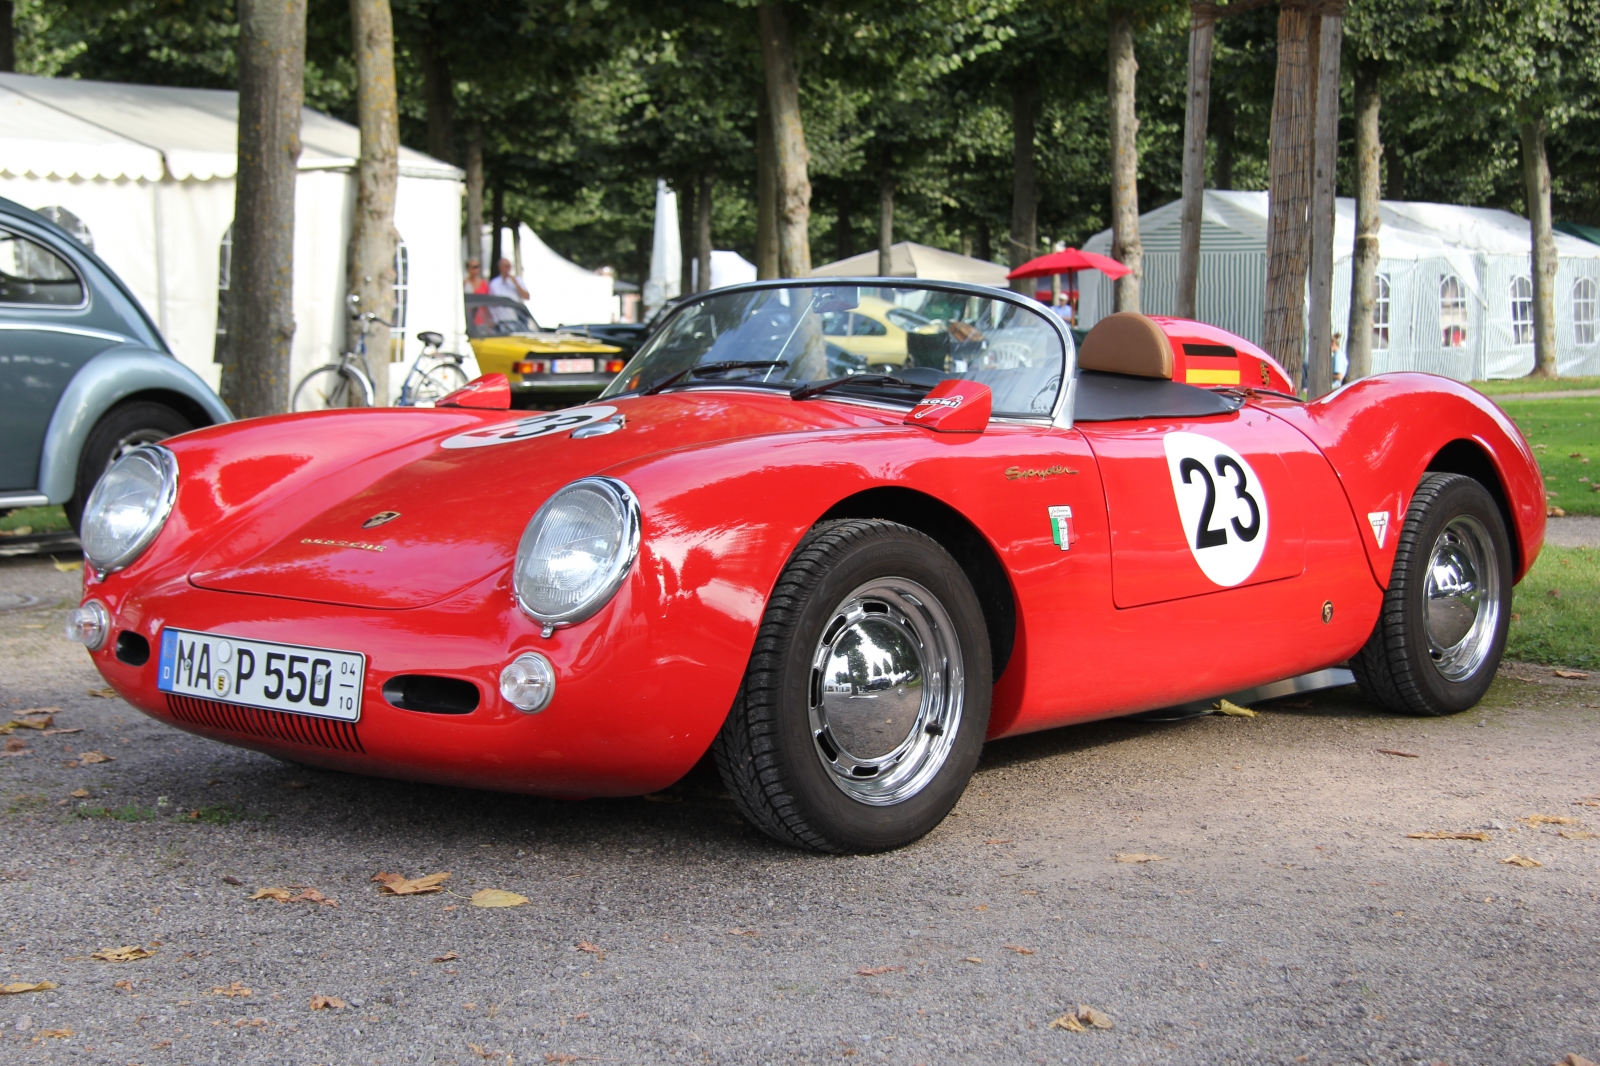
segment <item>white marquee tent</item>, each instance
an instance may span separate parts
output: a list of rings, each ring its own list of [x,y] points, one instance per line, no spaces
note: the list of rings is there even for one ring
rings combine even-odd
[[[1002,287],[1007,287],[1007,266],[908,241],[890,245],[891,276],[951,281]],[[848,277],[853,276],[874,277],[879,275],[879,252],[875,249],[812,269],[812,276]]]
[[[1529,223],[1506,211],[1441,204],[1384,201],[1381,205],[1379,287],[1374,336],[1374,371],[1423,370],[1465,380],[1517,377],[1533,367]],[[1259,343],[1263,324],[1266,263],[1267,193],[1206,191],[1203,207],[1198,317]],[[1558,365],[1561,375],[1600,374],[1600,246],[1558,233],[1556,295]],[[1170,314],[1175,303],[1181,203],[1176,201],[1141,216],[1140,235],[1145,254],[1141,304],[1147,313]],[[1336,204],[1333,330],[1342,334],[1347,326],[1354,227],[1354,201],[1341,197]],[[1101,274],[1081,274],[1080,321],[1086,328],[1112,310],[1113,284]],[[1109,255],[1111,237],[1109,229],[1085,241],[1084,249]]]
[[[536,322],[545,328],[567,325],[614,322],[619,318],[619,302],[614,294],[614,277],[589,270],[567,259],[549,247],[525,222],[515,228],[502,228],[502,257],[512,261],[514,273],[521,278],[530,295],[525,303]],[[491,227],[485,227],[481,253],[486,278],[497,273],[490,261],[492,248]]]
[[[0,74],[0,195],[47,214],[81,234],[130,287],[157,322],[176,355],[215,387],[221,369],[214,361],[220,283],[224,281],[235,195],[237,94],[230,91],[169,88]],[[293,378],[337,356],[344,341],[347,249],[354,204],[358,129],[307,108],[302,115],[302,147],[296,193]],[[430,329],[446,335],[446,347],[466,352],[460,263],[460,170],[402,147],[395,223],[403,243],[400,285],[404,355],[411,360],[421,348],[415,334]],[[389,377],[396,393],[405,368],[393,366]]]

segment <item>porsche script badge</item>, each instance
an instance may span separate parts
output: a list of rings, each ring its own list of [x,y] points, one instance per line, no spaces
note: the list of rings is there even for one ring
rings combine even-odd
[[[363,522],[361,528],[368,529],[380,526],[400,517],[400,512],[392,511],[381,511]]]

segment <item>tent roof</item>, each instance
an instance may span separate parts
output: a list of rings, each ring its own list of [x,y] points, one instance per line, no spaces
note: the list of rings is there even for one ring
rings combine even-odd
[[[0,74],[0,172],[62,178],[196,179],[231,178],[236,172],[238,94],[234,91],[164,87]],[[302,114],[300,170],[354,168],[360,140],[357,128],[307,107]],[[400,148],[401,175],[456,180],[462,173],[452,166],[405,147]]]
[[[1007,267],[998,264],[912,242],[900,242],[891,245],[891,276],[960,282],[1007,287]],[[813,269],[812,276],[857,277],[878,277],[878,251],[873,250]]]

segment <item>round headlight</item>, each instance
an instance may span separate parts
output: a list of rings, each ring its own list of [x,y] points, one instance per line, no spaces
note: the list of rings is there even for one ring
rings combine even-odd
[[[81,525],[81,540],[86,557],[98,571],[109,572],[120,570],[134,561],[158,535],[176,499],[178,467],[175,456],[165,447],[146,445],[130,451],[117,460],[96,484],[84,507]]]
[[[637,552],[640,533],[639,504],[626,485],[614,479],[593,477],[577,480],[555,493],[530,520],[518,546],[514,582],[518,603],[530,617],[548,627],[571,624],[589,617],[609,600],[625,579]]]

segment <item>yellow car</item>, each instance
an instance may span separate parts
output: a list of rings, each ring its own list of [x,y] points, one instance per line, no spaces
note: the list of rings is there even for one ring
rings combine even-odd
[[[908,360],[907,333],[933,334],[941,331],[940,325],[927,317],[879,298],[862,296],[856,308],[848,311],[825,312],[821,316],[824,335],[830,344],[864,361],[869,368],[884,366],[905,366]]]
[[[503,373],[509,380],[515,406],[554,409],[583,403],[597,395],[627,364],[622,348],[594,340],[574,332],[542,330],[522,303],[508,297],[467,294],[465,300],[468,338],[482,373]]]

